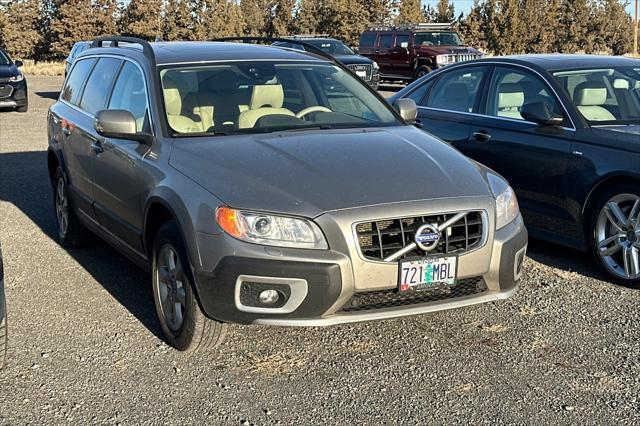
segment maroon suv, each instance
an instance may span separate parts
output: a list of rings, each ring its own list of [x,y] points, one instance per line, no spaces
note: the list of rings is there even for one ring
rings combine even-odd
[[[435,69],[450,64],[484,57],[484,53],[465,45],[461,38],[452,28],[450,24],[419,24],[410,26],[386,27],[375,27],[366,31],[360,36],[359,53],[376,61],[379,66],[382,79],[389,80],[412,80],[417,79]]]

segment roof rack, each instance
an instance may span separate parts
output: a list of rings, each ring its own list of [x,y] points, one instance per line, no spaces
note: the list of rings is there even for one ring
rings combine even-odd
[[[456,21],[448,23],[422,23],[410,24],[384,25],[385,24],[375,25],[372,26],[367,30],[372,31],[380,31],[403,30],[425,30],[436,31],[451,30]]]
[[[295,39],[316,38],[330,38],[330,34],[296,34],[294,35],[288,36],[284,36],[284,38],[291,39]]]
[[[120,43],[131,44],[136,44],[141,46],[143,54],[151,64],[152,66],[156,66],[156,58],[151,44],[146,40],[134,37],[118,36],[105,36],[94,39],[89,48],[110,47],[114,48],[121,47],[126,47],[124,46],[120,46]],[[104,42],[108,42],[109,46],[103,46]]]
[[[334,57],[316,46],[291,38],[263,37],[225,37],[208,40],[214,42],[229,42],[238,41],[244,43],[258,42],[267,43],[272,43],[281,42],[299,45],[305,48],[306,51],[313,53],[331,61],[331,62],[342,66]]]

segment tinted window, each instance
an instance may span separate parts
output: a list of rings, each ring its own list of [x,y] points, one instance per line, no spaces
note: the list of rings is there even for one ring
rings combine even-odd
[[[376,33],[364,33],[361,38],[360,41],[360,46],[363,47],[373,47],[376,37]]]
[[[396,36],[395,45],[397,47],[408,47],[409,41],[410,38],[408,34],[399,34]]]
[[[487,110],[487,115],[520,120],[524,120],[521,114],[522,107],[526,104],[542,102],[546,104],[549,110],[561,116],[561,110],[554,96],[543,79],[536,75],[525,70],[497,67],[493,75],[489,91]]]
[[[381,34],[379,40],[379,47],[384,48],[388,48],[392,46],[393,35],[391,34]]]
[[[108,109],[119,109],[126,110],[132,113],[136,120],[136,130],[139,132],[143,131],[147,114],[147,99],[143,77],[138,67],[129,62],[126,62],[122,69],[114,87]]]
[[[85,87],[80,104],[80,107],[90,114],[94,115],[97,112],[105,108],[110,89],[119,67],[122,61],[114,58],[101,58],[93,69]]]
[[[431,79],[420,86],[405,97],[411,99],[415,101],[417,105],[422,106],[426,106],[426,99],[425,97],[432,85],[435,80]]]
[[[10,61],[8,55],[6,55],[4,51],[0,49],[0,65],[9,65],[10,63]]]
[[[467,112],[473,112],[475,106],[481,83],[487,71],[487,67],[476,67],[472,68],[466,68],[445,73],[435,84],[430,94],[427,106],[437,108],[454,111]]]
[[[96,61],[96,59],[93,58],[77,61],[72,69],[70,74],[67,79],[64,89],[62,90],[61,99],[71,103],[77,105],[80,94],[84,83],[88,75]]]

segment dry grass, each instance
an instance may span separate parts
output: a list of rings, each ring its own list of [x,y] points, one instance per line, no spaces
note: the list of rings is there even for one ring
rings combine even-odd
[[[28,75],[45,76],[60,76],[64,75],[64,62],[44,61],[40,61],[36,62],[32,60],[24,60],[24,64],[21,69],[24,73]]]

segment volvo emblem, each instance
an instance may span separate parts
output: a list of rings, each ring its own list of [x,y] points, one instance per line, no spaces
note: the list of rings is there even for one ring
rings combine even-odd
[[[436,224],[425,224],[418,228],[415,235],[414,239],[417,246],[421,249],[425,251],[430,251],[436,248],[440,240],[440,233]]]

